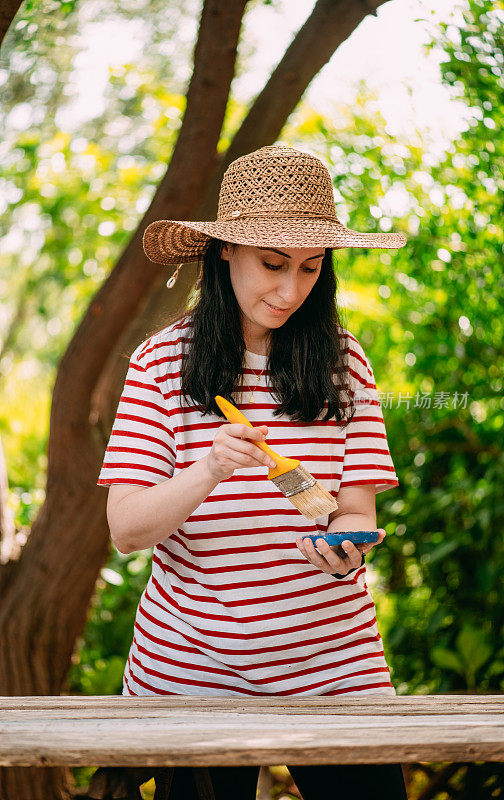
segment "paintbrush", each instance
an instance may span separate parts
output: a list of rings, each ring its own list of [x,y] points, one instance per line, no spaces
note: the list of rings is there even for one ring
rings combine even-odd
[[[266,443],[251,440],[253,444],[268,454],[276,463],[276,468],[270,468],[267,476],[296,508],[302,514],[309,520],[323,516],[338,508],[336,501],[332,495],[302,466],[298,460],[285,457],[274,452]],[[216,402],[230,423],[241,423],[250,427],[254,427],[241,412],[230,402],[220,395],[215,397]]]

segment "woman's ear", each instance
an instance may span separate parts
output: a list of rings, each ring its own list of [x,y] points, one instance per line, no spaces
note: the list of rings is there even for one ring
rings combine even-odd
[[[229,243],[227,242],[222,242],[221,251],[220,256],[222,260],[229,261],[229,259],[231,255],[231,247]]]

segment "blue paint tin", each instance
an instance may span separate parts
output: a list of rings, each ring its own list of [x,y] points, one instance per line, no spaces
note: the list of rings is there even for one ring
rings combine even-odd
[[[344,541],[350,541],[355,544],[362,543],[373,543],[378,541],[378,531],[348,531],[346,532],[331,533],[311,535],[302,535],[303,539],[307,538],[311,539],[314,545],[317,539],[322,539],[326,541],[328,545],[333,547],[339,545]]]

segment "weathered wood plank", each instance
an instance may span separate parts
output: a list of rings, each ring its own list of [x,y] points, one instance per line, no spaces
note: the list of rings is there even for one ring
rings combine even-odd
[[[383,763],[429,761],[504,761],[504,696],[452,696],[367,697],[364,702],[357,698],[252,698],[125,698],[119,696],[108,698],[2,698],[0,718],[0,765],[31,765],[47,766],[99,764],[103,766],[191,766],[263,764]]]
[[[416,714],[431,713],[454,714],[467,713],[475,710],[494,713],[504,712],[504,695],[442,695],[416,696],[369,696],[361,698],[327,697],[283,698],[278,696],[255,698],[175,696],[160,697],[92,696],[66,696],[0,697],[0,711],[62,711],[74,716],[76,712],[86,716],[101,712],[122,717],[143,715],[147,707],[150,715],[159,713],[164,714],[169,709],[191,713],[196,709],[231,711],[238,713],[251,712],[269,714],[273,710],[280,714],[303,713],[332,714],[336,710],[354,713]]]
[[[429,714],[433,724],[438,716],[457,718],[464,714],[504,714],[504,708],[496,704],[477,710],[473,707],[467,707],[451,711],[438,709],[434,711],[426,708],[412,710],[395,708],[377,711],[372,708],[345,709],[340,707],[330,709],[320,708],[288,710],[267,708],[251,709],[226,709],[215,707],[206,709],[204,713],[232,713],[237,716],[253,713],[257,717],[262,715],[268,716],[274,713],[279,716],[291,718],[293,714],[305,717],[317,716],[321,718],[334,717],[334,715],[343,713],[354,716],[373,716],[378,719],[384,716],[411,718]],[[175,713],[192,721],[195,713],[202,711],[201,707],[197,709],[181,709],[143,708],[116,710],[102,709],[98,710],[88,709],[83,710],[53,709],[43,711],[26,709],[20,710],[0,711],[0,720],[5,719],[11,722],[31,721],[35,717],[42,720],[89,719],[103,719],[118,720],[143,719],[147,716],[152,719],[159,718],[163,719]]]
[[[70,742],[62,736],[52,738],[51,746],[41,746],[40,737],[23,738],[24,752],[3,754],[0,748],[0,764],[4,766],[53,766],[57,765],[80,766],[95,764],[107,766],[212,766],[266,764],[384,763],[430,761],[504,761],[504,748],[501,740],[497,741],[493,729],[480,728],[476,740],[464,731],[452,731],[443,739],[443,731],[438,731],[435,736],[419,737],[414,729],[404,729],[405,742],[398,740],[393,729],[373,731],[381,740],[364,744],[362,732],[324,731],[324,741],[310,735],[278,732],[238,742],[233,734],[212,735],[212,742],[208,743],[208,731],[191,731],[190,738],[183,737],[175,742],[172,737],[159,739],[145,736],[141,746],[132,753],[130,739],[119,734],[112,747],[108,748],[104,743],[99,747],[77,740]]]
[[[380,729],[393,726],[397,730],[402,727],[431,728],[442,726],[447,729],[468,726],[504,726],[504,716],[496,714],[467,714],[458,716],[438,715],[434,720],[431,715],[416,716],[413,720],[407,715],[393,717],[384,715],[377,717],[373,715],[359,716],[336,714],[330,716],[310,715],[290,715],[288,721],[273,714],[268,717],[258,717],[254,714],[242,715],[238,721],[233,713],[216,712],[209,715],[199,712],[191,716],[174,714],[168,714],[164,717],[148,718],[135,717],[128,720],[119,720],[105,717],[85,720],[84,719],[58,718],[49,720],[39,715],[35,718],[18,721],[10,719],[0,723],[0,732],[9,731],[20,734],[38,730],[42,734],[46,733],[50,734],[54,731],[72,734],[79,728],[88,730],[89,735],[94,729],[97,733],[111,731],[120,728],[131,737],[132,747],[134,747],[133,739],[144,730],[161,733],[167,730],[175,732],[189,725],[194,729],[223,730],[246,729],[245,734],[251,730],[269,728],[273,724],[274,728],[284,728],[287,722],[290,729],[325,730],[330,727],[337,728]]]

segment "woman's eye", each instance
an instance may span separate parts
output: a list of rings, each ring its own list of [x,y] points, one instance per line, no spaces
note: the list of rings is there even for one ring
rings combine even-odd
[[[267,268],[275,271],[281,268],[282,265],[273,265],[266,262],[263,262],[264,266]],[[305,267],[304,270],[307,273],[313,273],[317,271],[317,269],[315,268],[311,268]]]

